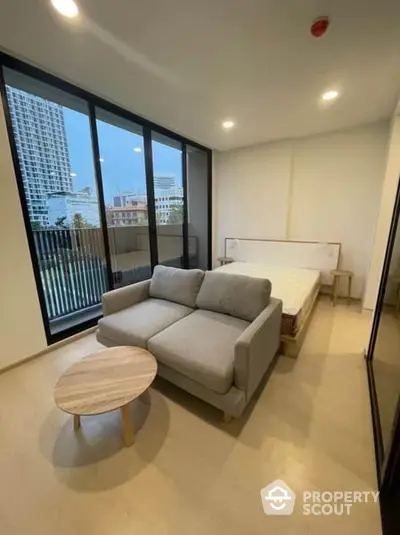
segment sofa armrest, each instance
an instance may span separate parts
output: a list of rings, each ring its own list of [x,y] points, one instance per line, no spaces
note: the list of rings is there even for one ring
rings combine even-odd
[[[282,313],[282,301],[271,297],[269,304],[239,337],[235,345],[234,372],[234,381],[236,386],[245,391],[247,401],[250,399],[270,365],[278,350],[280,345]]]
[[[103,315],[107,316],[145,300],[149,297],[150,280],[146,280],[128,286],[107,292],[102,297],[102,305]]]

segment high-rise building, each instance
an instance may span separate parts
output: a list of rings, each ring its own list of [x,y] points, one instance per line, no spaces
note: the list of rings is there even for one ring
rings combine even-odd
[[[43,226],[48,226],[48,207],[47,202],[48,194],[58,192],[72,192],[73,188],[71,174],[71,168],[62,106],[34,95],[29,94],[21,90],[7,86],[7,93],[14,134],[16,143],[29,214],[31,220]]]

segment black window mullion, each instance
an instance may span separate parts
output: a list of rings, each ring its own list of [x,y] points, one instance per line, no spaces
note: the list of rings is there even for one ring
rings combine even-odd
[[[151,132],[149,128],[145,127],[143,128],[144,148],[146,183],[147,196],[148,216],[148,224],[149,240],[151,264],[152,271],[158,263],[157,227],[155,206],[154,183],[153,162],[152,145]]]
[[[189,266],[189,247],[188,224],[188,194],[187,171],[187,145],[183,143],[182,148],[182,174],[183,196],[183,218],[182,225],[183,247],[183,260],[184,264],[183,267],[188,270]]]
[[[208,219],[207,223],[208,237],[208,270],[212,270],[212,253],[213,249],[212,238],[212,183],[213,179],[212,174],[212,158],[213,154],[212,151],[207,151],[207,205]]]
[[[100,218],[104,245],[104,249],[107,269],[107,275],[108,289],[113,289],[114,286],[113,281],[113,277],[111,263],[111,256],[108,236],[105,204],[101,166],[100,159],[100,154],[98,136],[96,121],[95,108],[93,102],[88,102],[89,110],[89,116],[91,133],[93,156],[94,160],[95,174],[100,211]]]

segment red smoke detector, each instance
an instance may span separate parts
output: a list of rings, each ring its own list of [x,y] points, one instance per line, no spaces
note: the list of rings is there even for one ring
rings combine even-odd
[[[328,28],[329,24],[329,18],[326,16],[321,16],[323,17],[318,17],[313,23],[310,30],[312,35],[317,38],[322,37],[326,32]]]

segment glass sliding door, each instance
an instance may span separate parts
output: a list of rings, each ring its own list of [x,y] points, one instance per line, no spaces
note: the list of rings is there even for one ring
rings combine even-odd
[[[371,377],[370,379],[371,393],[375,410],[375,431],[377,439],[377,453],[381,476],[383,478],[390,450],[393,443],[395,424],[400,413],[400,231],[399,227],[400,195],[400,183],[399,183],[396,200],[381,279],[378,298],[374,316],[371,338],[368,350],[368,364]]]
[[[168,137],[152,132],[153,181],[157,230],[158,262],[164,265],[185,268],[186,266],[184,250],[184,190],[182,160],[182,144]]]
[[[56,337],[61,333],[99,317],[101,313],[100,303],[102,294],[108,289],[103,239],[94,166],[88,106],[85,101],[20,73],[3,68],[7,100],[23,188],[23,202],[28,213],[31,234],[40,275],[40,296],[44,302],[50,336]]]
[[[114,286],[116,288],[147,279],[151,277],[151,261],[149,235],[148,205],[144,153],[144,147],[142,127],[96,107],[97,127],[103,188],[105,203],[107,226],[107,234],[109,243]]]
[[[377,463],[378,481],[380,493],[380,505],[382,517],[383,532],[388,535],[399,533],[400,511],[398,506],[400,498],[400,227],[400,180],[399,180],[396,198],[381,277],[377,301],[375,309],[370,341],[367,354],[367,366],[374,432],[375,452]]]
[[[47,341],[51,344],[94,325],[101,316],[101,297],[107,291],[150,278],[156,263],[182,268],[209,268],[211,251],[210,225],[211,221],[210,193],[211,151],[201,146],[71,84],[3,53],[0,57],[0,88],[17,183]]]
[[[199,268],[205,270],[209,269],[209,250],[210,246],[209,239],[209,182],[208,178],[209,166],[209,154],[205,151],[186,144],[187,186],[188,235],[188,244],[189,268]]]

